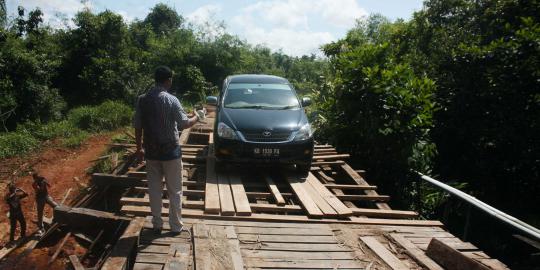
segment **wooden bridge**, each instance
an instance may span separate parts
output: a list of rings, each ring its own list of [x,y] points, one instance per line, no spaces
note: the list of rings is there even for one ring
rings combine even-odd
[[[445,230],[443,224],[438,221],[418,219],[416,212],[391,209],[388,204],[389,196],[379,194],[376,187],[366,182],[362,171],[354,170],[346,161],[348,155],[339,153],[330,145],[316,145],[311,171],[305,179],[291,171],[269,168],[239,167],[228,171],[216,173],[212,134],[213,118],[208,118],[207,124],[199,124],[183,133],[181,139],[184,165],[183,176],[182,217],[189,231],[176,236],[169,233],[166,223],[162,235],[155,236],[151,230],[149,201],[143,164],[132,164],[126,174],[93,174],[94,185],[122,186],[128,188],[120,200],[122,214],[134,218],[101,269],[351,269],[508,269],[505,265],[489,256],[470,243],[462,241]],[[166,221],[168,202],[164,191],[162,214]]]

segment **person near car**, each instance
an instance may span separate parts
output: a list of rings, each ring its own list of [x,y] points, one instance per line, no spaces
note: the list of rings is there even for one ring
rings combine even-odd
[[[6,203],[8,204],[9,209],[10,231],[10,236],[9,241],[13,243],[17,224],[19,221],[20,229],[20,233],[21,239],[25,237],[26,233],[26,224],[24,215],[22,209],[21,200],[29,195],[25,191],[21,189],[16,187],[13,183],[10,183],[8,187],[8,191],[4,198]]]
[[[149,89],[147,93],[138,97],[133,123],[135,133],[137,150],[136,155],[139,160],[145,159],[148,184],[148,189],[152,218],[153,229],[155,233],[160,233],[164,223],[161,216],[162,206],[162,183],[164,177],[167,189],[169,202],[169,223],[172,233],[180,233],[184,227],[181,220],[182,174],[181,147],[179,141],[179,133],[184,129],[190,128],[199,120],[200,116],[188,117],[177,97],[167,92],[172,86],[173,71],[164,65],[156,68],[154,75],[155,85]]]
[[[43,233],[44,226],[43,225],[43,217],[45,204],[47,204],[53,208],[57,207],[58,205],[52,198],[49,194],[48,190],[51,186],[45,177],[41,176],[37,172],[33,172],[32,175],[34,181],[32,185],[35,192],[35,196],[37,209],[37,225],[39,229],[39,234]]]

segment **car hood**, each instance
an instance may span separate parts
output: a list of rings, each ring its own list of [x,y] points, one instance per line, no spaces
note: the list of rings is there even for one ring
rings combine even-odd
[[[307,122],[305,115],[302,109],[286,110],[275,110],[253,109],[237,109],[223,108],[222,112],[224,116],[232,126],[231,127],[242,132],[252,132],[265,131],[265,130],[278,132],[279,131],[294,131],[299,129],[304,122]]]

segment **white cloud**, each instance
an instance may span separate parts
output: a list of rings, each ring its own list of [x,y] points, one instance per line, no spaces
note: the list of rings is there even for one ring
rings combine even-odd
[[[210,5],[205,5],[198,8],[194,11],[186,16],[187,20],[192,23],[198,25],[203,25],[208,22],[211,21],[215,20],[215,15],[220,12],[221,12],[222,8],[220,5],[214,4],[208,4]]]
[[[320,45],[330,42],[335,39],[331,33],[327,32],[314,32],[301,30],[300,31],[282,28],[276,28],[268,31],[261,28],[251,28],[250,30],[245,32],[243,36],[251,43],[256,44],[263,44],[275,50],[282,49],[284,53],[291,55],[297,56],[313,54],[319,54],[319,49]]]
[[[44,22],[54,27],[63,27],[67,25],[70,26],[74,26],[71,18],[79,11],[85,8],[92,9],[92,5],[90,1],[83,3],[79,0],[34,0],[16,1],[12,0],[7,2],[8,8],[11,8],[16,13],[17,6],[23,6],[28,11],[32,10],[39,7],[44,14],[43,16]]]
[[[336,26],[343,27],[350,27],[355,24],[356,20],[357,19],[368,15],[368,13],[365,9],[361,8],[355,0],[323,0],[321,1],[317,1],[317,5],[318,5],[324,19],[328,22]]]
[[[247,39],[249,43],[264,44],[275,50],[282,49],[286,54],[299,55],[315,53],[320,54],[319,47],[323,44],[333,41],[335,37],[328,31],[312,31],[311,29],[321,25],[331,26],[345,31],[354,25],[357,19],[369,14],[354,0],[321,0],[317,1],[303,0],[266,0],[256,2],[242,9],[239,14],[232,19],[232,23],[240,30],[239,34]]]

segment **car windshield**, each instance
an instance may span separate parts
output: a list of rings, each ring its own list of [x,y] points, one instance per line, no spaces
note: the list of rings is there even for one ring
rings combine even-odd
[[[238,109],[242,108],[261,109],[295,109],[299,108],[299,103],[297,98],[288,84],[253,84],[233,83],[229,85],[224,101],[224,107],[229,108]]]

